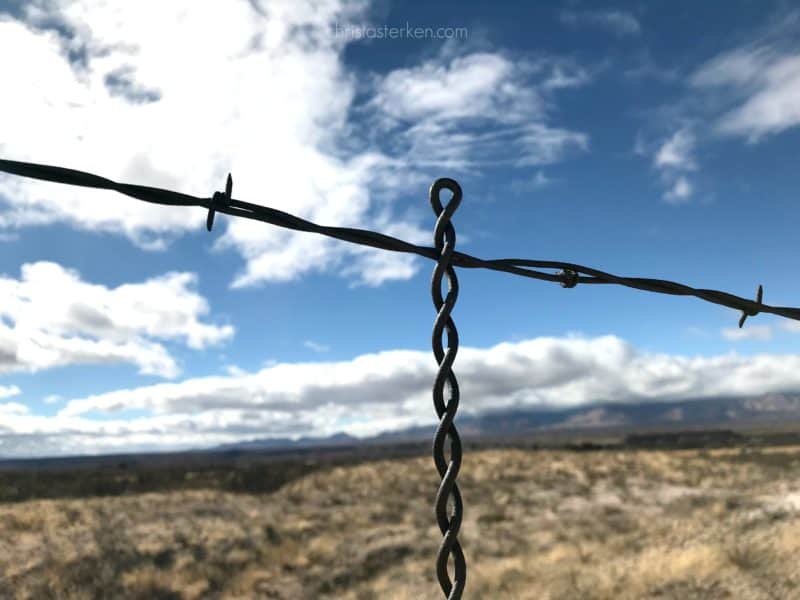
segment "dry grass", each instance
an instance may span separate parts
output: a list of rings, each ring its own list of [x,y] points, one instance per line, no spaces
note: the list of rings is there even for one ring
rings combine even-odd
[[[654,452],[483,451],[466,455],[459,480],[467,508],[460,538],[468,560],[467,598],[547,599],[720,598],[743,599],[800,598],[800,518],[800,448]],[[437,482],[431,458],[419,458],[332,468],[307,475],[270,494],[252,495],[200,490],[100,498],[31,501],[0,505],[0,598],[139,598],[143,599],[270,598],[412,599],[441,597],[432,568],[440,537],[432,511]]]

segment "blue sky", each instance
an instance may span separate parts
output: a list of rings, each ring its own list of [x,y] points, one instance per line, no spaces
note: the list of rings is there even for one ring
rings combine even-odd
[[[233,173],[233,197],[278,208],[321,224],[368,228],[430,246],[435,219],[426,196],[432,180],[445,176],[459,180],[465,196],[454,218],[458,249],[483,258],[529,258],[575,262],[621,275],[663,278],[752,298],[763,283],[767,304],[800,305],[795,253],[800,135],[800,12],[787,3],[645,3],[568,3],[230,2],[224,8],[175,0],[154,16],[142,3],[0,2],[0,55],[0,80],[0,157],[82,169],[117,180],[210,197]],[[435,421],[430,388],[436,367],[430,344],[434,312],[429,289],[433,262],[220,215],[208,234],[203,209],[153,206],[117,194],[0,175],[0,455],[16,456],[181,448],[273,436],[328,435],[342,430],[358,436]],[[699,301],[610,286],[561,286],[495,272],[459,269],[461,292],[453,315],[462,344],[454,368],[462,388],[461,415],[512,406],[571,405],[800,390],[800,323],[761,314],[738,330],[736,311]]]

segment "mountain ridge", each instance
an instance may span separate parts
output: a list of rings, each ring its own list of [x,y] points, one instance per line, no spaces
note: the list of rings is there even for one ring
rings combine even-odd
[[[722,397],[656,402],[648,401],[631,403],[609,402],[572,407],[524,407],[488,412],[478,415],[464,415],[456,417],[456,425],[462,437],[487,437],[531,435],[564,432],[588,432],[613,429],[718,427],[729,425],[764,425],[800,421],[800,392],[786,392],[743,397]],[[436,424],[386,432],[364,438],[358,438],[345,433],[319,438],[266,438],[221,445],[208,449],[214,451],[258,449],[289,449],[349,446],[368,444],[410,442],[430,438],[436,430]]]

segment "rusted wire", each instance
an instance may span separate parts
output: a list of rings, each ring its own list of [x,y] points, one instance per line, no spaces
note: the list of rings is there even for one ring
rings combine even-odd
[[[219,191],[211,198],[202,198],[158,188],[120,183],[85,172],[54,166],[0,159],[0,171],[26,177],[72,185],[111,190],[145,201],[158,204],[202,207],[211,212],[222,213],[265,222],[284,228],[320,234],[349,242],[397,252],[412,253],[437,261],[440,255],[435,248],[415,245],[390,236],[363,229],[322,226],[276,209],[229,198]],[[741,311],[743,316],[768,313],[800,321],[800,308],[771,306],[719,291],[692,287],[666,280],[632,277],[622,277],[584,266],[567,262],[524,259],[504,259],[484,260],[454,250],[450,262],[453,266],[467,268],[484,268],[536,279],[562,283],[568,288],[578,284],[614,284],[652,292],[675,295],[693,296],[709,302]],[[563,273],[546,273],[535,269],[560,269]],[[207,224],[213,223],[213,217]]]
[[[433,389],[433,403],[440,422],[434,437],[433,456],[441,481],[436,498],[435,509],[438,524],[443,537],[437,556],[437,575],[441,589],[449,600],[457,600],[461,598],[466,582],[466,562],[457,537],[463,517],[463,503],[456,479],[461,465],[462,453],[461,441],[454,423],[460,396],[457,381],[452,369],[458,348],[458,334],[451,316],[458,294],[458,280],[451,261],[456,241],[456,233],[450,219],[461,201],[462,193],[460,186],[452,179],[442,178],[436,180],[430,189],[430,201],[437,218],[434,233],[435,247],[439,253],[439,258],[433,272],[431,284],[432,299],[437,312],[433,329],[432,348],[439,367]],[[444,209],[439,196],[443,188],[452,191],[452,197]],[[443,299],[441,290],[442,278],[446,275],[448,283],[447,297]],[[451,583],[448,571],[448,560],[452,556],[454,563],[454,579]],[[450,442],[450,461],[446,461],[444,444],[448,437]],[[441,339],[447,329],[447,353],[443,349]],[[450,391],[447,403],[443,402],[445,382]],[[448,519],[447,504],[452,497],[453,509]]]

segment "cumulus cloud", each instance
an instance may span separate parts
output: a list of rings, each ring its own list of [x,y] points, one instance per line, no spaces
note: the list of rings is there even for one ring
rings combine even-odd
[[[199,319],[210,311],[207,301],[194,290],[196,279],[195,274],[173,272],[138,283],[125,284],[112,288],[84,281],[79,273],[52,262],[40,261],[22,265],[19,279],[0,274],[0,363],[0,373],[23,371],[34,372],[49,368],[74,364],[96,364],[129,363],[138,366],[141,373],[170,377],[176,377],[180,371],[174,359],[158,340],[178,341],[198,350],[224,342],[235,334],[232,325],[219,326],[203,322]]]
[[[631,12],[619,10],[585,10],[581,11],[565,10],[559,13],[559,18],[562,23],[572,27],[594,27],[601,28],[621,36],[638,36],[641,32],[641,26],[637,18]]]
[[[574,62],[555,58],[524,59],[508,57],[498,52],[474,52],[470,54],[451,56],[448,52],[414,67],[396,69],[379,80],[374,98],[370,102],[370,107],[377,110],[378,126],[389,133],[395,151],[408,162],[423,167],[437,165],[458,170],[490,165],[504,164],[521,167],[546,164],[560,160],[572,152],[585,150],[589,144],[586,134],[553,126],[549,121],[553,106],[552,95],[555,90],[581,86],[590,80],[589,74]]]
[[[208,3],[175,0],[160,8],[157,20],[142,2],[109,3],[98,0],[33,0],[22,5],[20,18],[0,18],[0,55],[24,56],[26,60],[0,61],[0,80],[13,83],[3,101],[0,153],[6,158],[85,169],[121,181],[169,188],[205,198],[223,187],[227,172],[234,173],[234,197],[265,204],[326,225],[379,229],[386,207],[391,221],[408,231],[414,244],[429,240],[429,232],[411,218],[395,214],[392,203],[375,202],[431,181],[429,169],[466,168],[479,160],[521,165],[549,163],[587,146],[587,135],[552,124],[552,94],[587,82],[587,72],[569,61],[552,59],[524,63],[490,51],[459,56],[455,51],[421,64],[370,77],[376,84],[358,101],[359,82],[342,62],[348,38],[335,35],[332,27],[365,24],[368,2],[324,1]],[[180,235],[203,228],[203,210],[151,205],[108,192],[0,175],[0,230],[53,223],[126,236],[144,249],[163,250]],[[413,256],[383,253],[315,235],[301,234],[246,220],[222,217],[214,250],[234,250],[245,263],[231,281],[234,288],[296,279],[310,272],[334,273],[371,286],[412,277],[420,267]],[[47,145],[29,132],[47,130]],[[237,35],[219,36],[219,31],[235,31]]]
[[[361,22],[366,2],[239,2],[224,6],[176,0],[161,8],[155,21],[142,3],[108,3],[91,0],[52,2],[40,0],[24,3],[20,20],[7,17],[0,21],[0,54],[26,57],[26,61],[1,61],[0,79],[13,83],[13,93],[5,94],[1,123],[4,157],[83,169],[127,182],[166,187],[206,198],[223,186],[227,172],[235,174],[234,196],[267,204],[325,224],[371,227],[369,184],[391,160],[379,152],[348,153],[340,145],[356,83],[340,62],[345,40],[331,34],[330,23]],[[110,193],[0,175],[0,191],[8,207],[0,215],[1,228],[60,222],[82,229],[123,234],[146,249],[163,249],[180,234],[201,229],[205,216],[202,210],[155,206]],[[268,280],[289,280],[311,270],[335,270],[355,263],[355,275],[376,282],[409,277],[408,257],[399,257],[394,269],[389,258],[376,268],[365,254],[348,255],[348,244],[238,220],[219,218],[224,231],[215,247],[235,249],[246,262],[233,285],[251,285]],[[48,143],[43,145],[31,130],[48,130]],[[220,38],[219,30],[237,32]],[[175,43],[175,31],[180,30],[180,44]]]
[[[0,418],[4,415],[24,415],[28,413],[28,409],[25,405],[18,403],[11,402],[9,403],[0,403]]]
[[[101,452],[116,449],[199,446],[260,437],[324,436],[343,431],[358,436],[435,422],[430,393],[436,367],[427,351],[394,350],[358,356],[346,361],[273,363],[255,372],[232,371],[226,376],[210,376],[116,391],[68,400],[55,417],[34,415],[11,408],[0,414],[0,453],[49,452]],[[603,402],[651,402],[708,397],[754,395],[800,389],[800,355],[762,355],[743,357],[736,354],[691,357],[641,352],[615,335],[589,338],[573,335],[566,338],[539,338],[481,348],[461,347],[455,367],[461,393],[460,415],[470,415],[493,409],[531,407],[568,407]],[[144,411],[147,415],[124,420],[120,418],[129,409]],[[108,414],[102,419],[91,418],[97,412]]]

